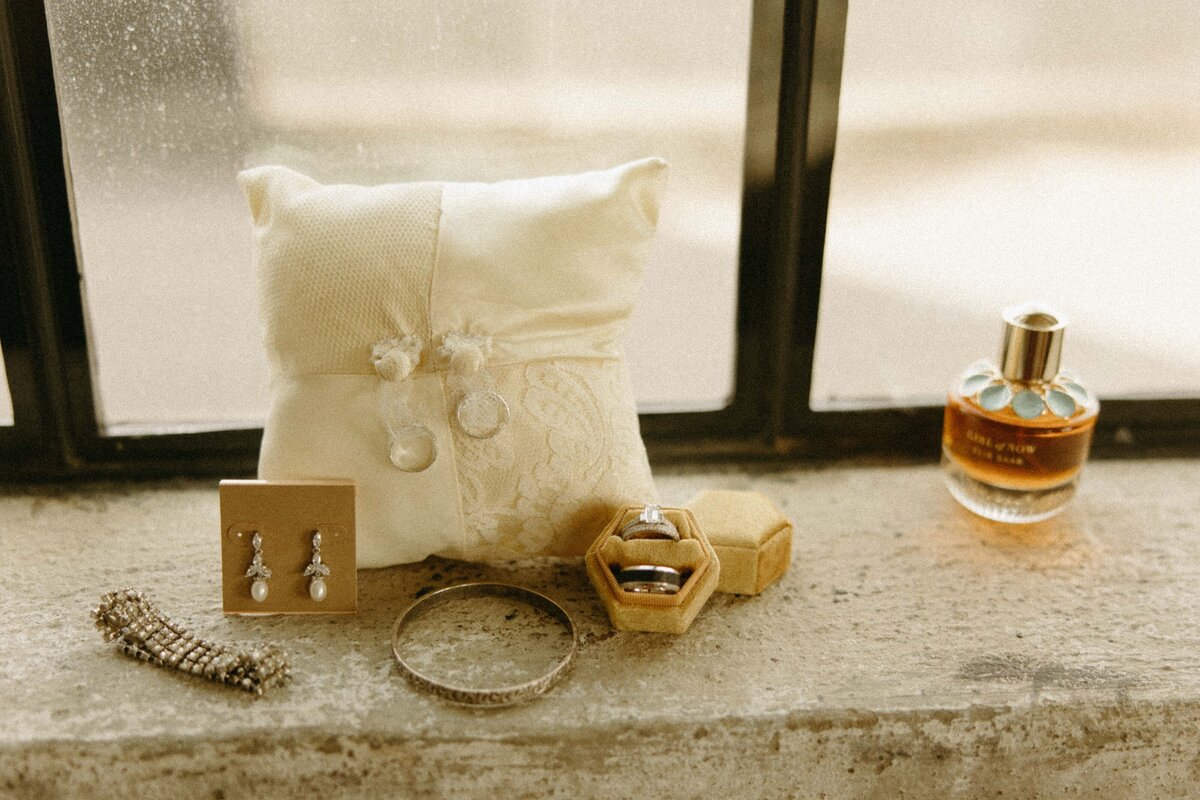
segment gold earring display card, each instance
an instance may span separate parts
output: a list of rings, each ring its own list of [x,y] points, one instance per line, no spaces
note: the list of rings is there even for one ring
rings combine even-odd
[[[338,614],[357,612],[355,521],[355,484],[351,481],[284,481],[226,480],[220,482],[222,582],[223,611],[227,614]]]

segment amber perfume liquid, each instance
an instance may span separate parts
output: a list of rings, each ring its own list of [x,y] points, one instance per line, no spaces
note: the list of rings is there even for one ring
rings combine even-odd
[[[1003,347],[999,363],[978,362],[967,369],[949,392],[944,415],[942,462],[948,487],[955,498],[971,511],[993,520],[1020,523],[1036,522],[1057,514],[1074,495],[1088,453],[1100,405],[1096,399],[1076,378],[1058,371],[1064,322],[1060,315],[1029,305],[1006,309]]]
[[[951,393],[945,410],[943,436],[943,464],[951,493],[967,508],[987,518],[1010,522],[1035,522],[1057,514],[1075,493],[1079,475],[1086,461],[1097,415],[1095,411],[1079,413],[1074,421],[1051,418],[1034,421],[1020,418],[1010,410],[990,413],[957,393]]]

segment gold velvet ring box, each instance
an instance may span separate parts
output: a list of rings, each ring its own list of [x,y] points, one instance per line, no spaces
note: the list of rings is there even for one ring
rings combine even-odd
[[[613,626],[619,630],[671,633],[684,633],[717,587],[721,570],[716,554],[690,511],[676,508],[662,508],[663,515],[676,526],[680,534],[680,541],[660,540],[642,540],[622,541],[618,533],[623,525],[635,519],[644,507],[639,505],[625,507],[617,513],[590,547],[585,558],[588,575],[603,603]],[[626,592],[618,585],[614,570],[644,564],[672,567],[684,573],[686,578],[679,592],[670,595]]]
[[[711,544],[720,562],[720,578],[716,591],[727,593],[757,595],[786,572],[791,563],[793,526],[786,516],[764,495],[750,491],[708,490],[699,494],[686,504]]]

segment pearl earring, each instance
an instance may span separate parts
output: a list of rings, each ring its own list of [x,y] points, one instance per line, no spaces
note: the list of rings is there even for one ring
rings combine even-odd
[[[254,553],[251,565],[247,571],[245,577],[254,579],[251,588],[251,595],[255,601],[261,603],[267,598],[268,592],[267,580],[271,577],[271,570],[263,564],[262,545],[262,536],[256,531],[253,536],[251,542],[254,549]]]
[[[312,600],[319,602],[324,600],[327,594],[327,588],[324,580],[330,573],[330,568],[322,562],[320,551],[321,541],[321,534],[319,530],[312,535],[312,559],[305,569],[303,575],[311,577],[309,590]]]

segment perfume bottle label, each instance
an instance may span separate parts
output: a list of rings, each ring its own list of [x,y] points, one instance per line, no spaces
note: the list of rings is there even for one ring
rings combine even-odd
[[[943,438],[944,449],[961,467],[975,478],[995,486],[1017,489],[1048,488],[1069,481],[1077,474],[1087,457],[1095,418],[1061,427],[1042,427],[996,418],[967,407],[961,402],[952,401],[946,407]]]
[[[973,458],[1020,467],[1030,466],[1037,453],[1038,445],[1030,442],[1022,442],[1006,438],[996,439],[977,430],[975,426],[964,426],[966,443],[966,448]]]

